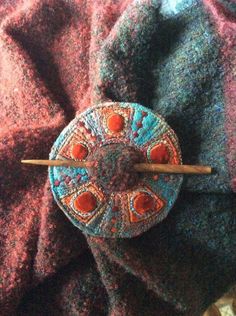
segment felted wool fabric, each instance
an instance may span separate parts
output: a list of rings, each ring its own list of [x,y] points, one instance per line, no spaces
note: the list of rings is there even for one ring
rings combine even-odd
[[[183,175],[173,175],[146,173],[138,173],[134,168],[135,163],[144,162],[149,163],[161,163],[178,164],[182,162],[178,141],[175,134],[162,118],[149,109],[138,104],[121,102],[104,102],[76,116],[61,133],[53,144],[49,157],[51,160],[66,159],[78,161],[84,160],[90,163],[93,168],[79,168],[49,167],[49,176],[51,188],[55,201],[72,223],[86,234],[98,237],[113,238],[131,238],[141,234],[160,222],[167,216],[177,197],[183,180]]]
[[[206,308],[226,291],[236,280],[235,228],[236,192],[236,80],[235,76],[236,54],[236,6],[230,1],[218,0],[138,0],[77,1],[55,0],[2,0],[0,7],[0,52],[1,56],[0,79],[1,124],[0,131],[0,161],[1,254],[0,261],[1,315],[108,315],[112,316],[141,315],[201,315]],[[78,113],[91,106],[104,101],[136,102],[150,107],[164,117],[179,137],[184,163],[210,165],[216,169],[213,176],[186,176],[176,203],[165,220],[140,236],[132,239],[108,239],[85,236],[72,225],[56,205],[51,193],[46,168],[20,165],[20,159],[29,158],[47,159],[51,146],[61,131]]]

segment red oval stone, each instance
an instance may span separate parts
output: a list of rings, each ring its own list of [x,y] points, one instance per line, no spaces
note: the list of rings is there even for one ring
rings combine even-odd
[[[123,116],[119,114],[113,114],[109,116],[107,120],[107,125],[110,131],[111,130],[113,132],[118,132],[122,131],[124,127],[125,121]]]
[[[162,144],[158,144],[153,147],[150,152],[150,157],[152,161],[152,162],[157,163],[163,164],[168,163],[168,162],[170,158],[170,154],[168,149],[166,145]]]
[[[86,158],[88,154],[88,150],[86,146],[82,144],[77,144],[73,145],[73,146],[71,150],[71,154],[74,159],[82,160]]]
[[[155,206],[155,202],[152,196],[151,196],[147,193],[138,193],[134,199],[134,208],[138,213],[143,214],[148,211],[153,209]]]
[[[83,213],[87,213],[92,211],[96,208],[97,204],[97,200],[95,196],[90,192],[83,192],[75,199],[74,204],[75,208],[79,211]]]

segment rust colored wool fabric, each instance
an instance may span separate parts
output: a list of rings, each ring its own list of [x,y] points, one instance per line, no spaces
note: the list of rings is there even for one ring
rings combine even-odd
[[[74,0],[2,0],[0,6],[0,236],[0,315],[46,315],[175,316],[200,316],[206,308],[226,291],[236,280],[235,226],[236,198],[236,77],[236,7],[233,1],[221,0],[108,0],[104,1]],[[47,159],[52,144],[62,130],[78,113],[95,104],[104,101],[136,102],[151,108],[163,116],[178,135],[183,153],[183,162],[187,164],[204,164],[213,166],[216,170],[215,175],[185,177],[177,202],[166,219],[142,235],[131,239],[108,239],[85,236],[71,224],[53,200],[46,168],[20,165],[20,159],[29,158]]]

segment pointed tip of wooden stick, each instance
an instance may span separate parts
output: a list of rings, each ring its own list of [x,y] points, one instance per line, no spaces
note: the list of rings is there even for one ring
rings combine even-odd
[[[43,160],[28,159],[26,160],[21,160],[21,163],[24,164],[41,165],[47,165],[47,162]]]

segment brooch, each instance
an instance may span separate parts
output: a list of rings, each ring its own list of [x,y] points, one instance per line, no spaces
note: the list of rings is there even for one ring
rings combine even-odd
[[[197,174],[211,174],[211,168],[206,166],[190,166],[182,165],[181,151],[177,137],[175,133],[161,116],[147,108],[135,103],[108,102],[92,107],[75,117],[61,133],[55,142],[51,150],[48,161],[38,160],[25,160],[21,162],[38,164],[49,165],[49,175],[52,192],[56,202],[73,224],[87,234],[95,236],[111,238],[130,238],[141,234],[164,219],[168,214],[178,196],[184,173]]]

